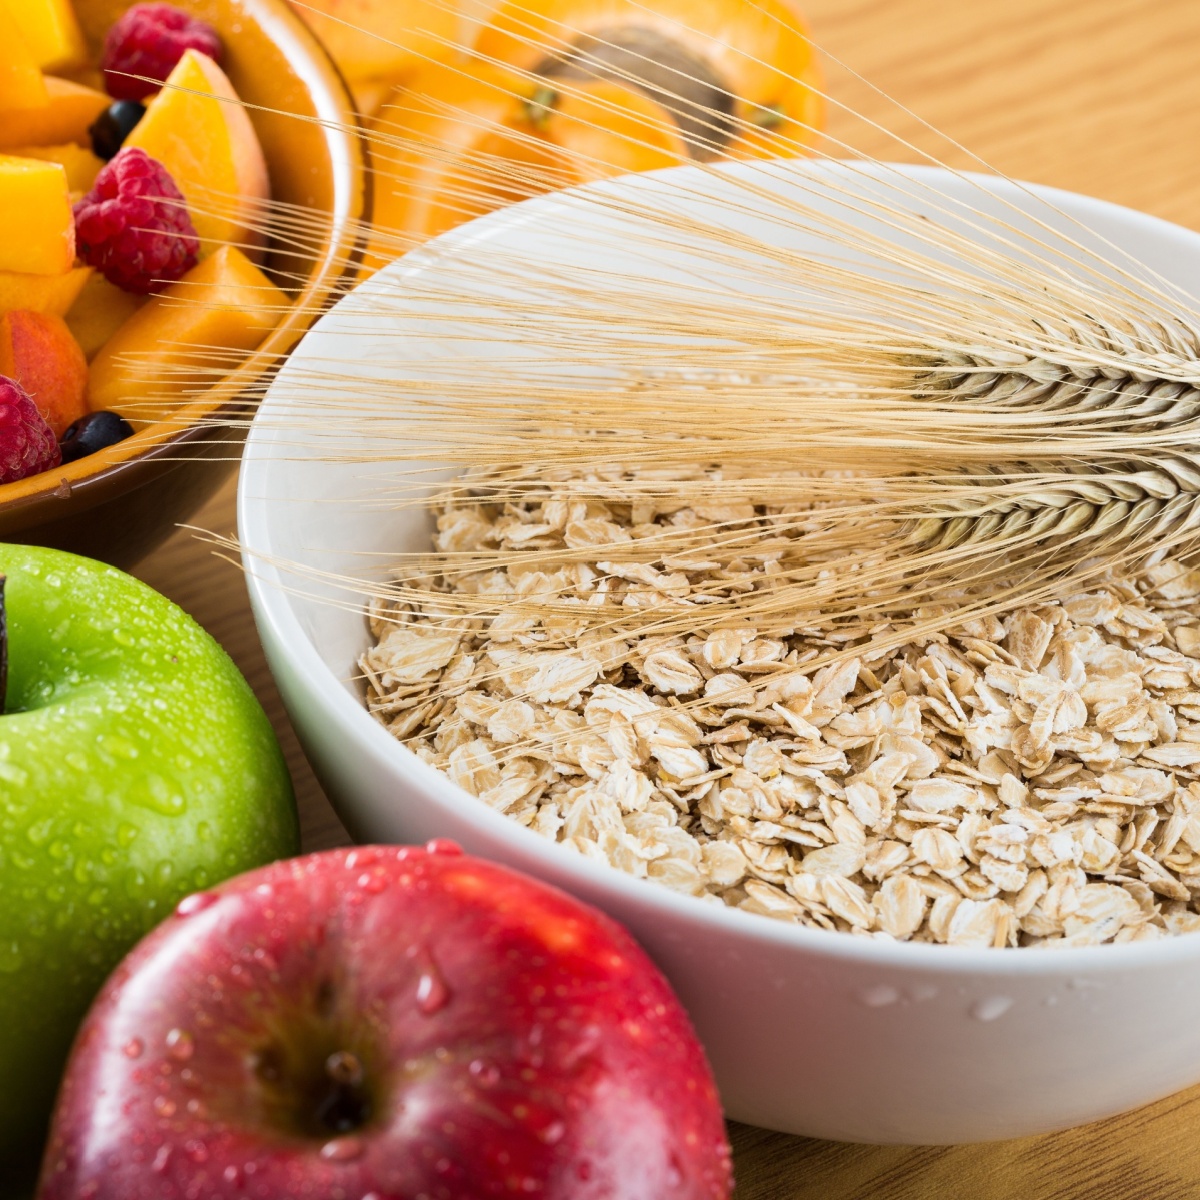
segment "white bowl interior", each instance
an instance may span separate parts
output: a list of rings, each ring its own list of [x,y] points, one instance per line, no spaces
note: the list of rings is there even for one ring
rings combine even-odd
[[[794,202],[832,205],[866,235],[891,235],[884,221],[846,205],[845,188],[881,195],[1002,246],[1010,233],[974,229],[980,211],[1042,238],[1069,259],[1089,248],[1131,257],[1184,291],[1200,274],[1200,237],[1163,222],[1072,194],[928,169],[782,163],[681,169],[604,184],[628,204],[599,210],[583,194],[542,198],[476,221],[393,264],[324,317],[292,355],[266,399],[247,443],[239,494],[239,524],[257,619],[272,668],[314,766],[352,833],[363,840],[417,841],[430,836],[454,836],[467,848],[538,875],[604,908],[630,927],[667,973],[692,1015],[713,1063],[730,1116],[797,1133],[862,1141],[947,1142],[1024,1135],[1109,1115],[1200,1080],[1200,1026],[1190,1018],[1200,989],[1200,938],[1057,952],[1002,952],[894,944],[805,929],[706,904],[596,866],[524,829],[459,790],[400,746],[365,712],[355,675],[369,636],[358,598],[322,580],[321,573],[383,577],[397,552],[428,548],[430,519],[416,508],[396,509],[385,496],[397,464],[334,460],[373,447],[337,430],[326,435],[297,418],[306,383],[330,362],[365,379],[392,378],[402,360],[404,379],[428,381],[474,357],[482,370],[498,355],[522,356],[532,377],[558,363],[552,329],[542,346],[481,334],[471,315],[487,313],[497,297],[521,299],[521,279],[481,270],[471,252],[484,241],[502,250],[579,270],[653,271],[684,286],[698,268],[685,237],[665,246],[637,216],[649,192],[704,219],[822,253],[820,242],[796,230],[787,213]],[[756,261],[749,254],[706,273],[707,282],[732,289],[756,287]],[[623,233],[623,261],[616,238],[595,236],[602,222]],[[403,455],[403,421],[386,452]],[[284,568],[290,561],[306,564],[303,578]],[[789,283],[779,294],[793,299],[803,292]]]

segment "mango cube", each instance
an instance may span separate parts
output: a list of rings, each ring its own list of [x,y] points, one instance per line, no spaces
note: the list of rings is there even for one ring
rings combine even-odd
[[[90,150],[73,143],[13,148],[11,155],[60,163],[66,171],[69,189],[73,193],[86,193],[93,187],[96,177],[104,165],[103,161]]]
[[[25,42],[11,14],[3,5],[4,0],[0,0],[0,114],[0,125],[8,121],[8,110],[20,110],[44,107],[48,102],[48,94],[41,70]]]
[[[172,417],[183,403],[236,368],[278,324],[289,307],[288,297],[237,248],[226,245],[148,302],[119,328],[91,362],[87,395],[92,410],[114,410],[138,426]]]
[[[64,317],[76,302],[93,272],[92,267],[76,267],[62,275],[39,275],[0,270],[0,314],[14,310],[26,310],[38,313]]]
[[[74,302],[65,314],[66,323],[85,354],[89,362],[117,331],[146,302],[147,296],[124,291],[110,282],[100,272],[95,272],[87,279]]]
[[[48,101],[38,107],[0,112],[0,152],[10,152],[15,148],[28,145],[47,145],[73,142],[83,146],[90,146],[88,128],[112,100],[104,93],[55,76],[45,76],[44,80]]]
[[[188,49],[169,76],[164,87],[149,103],[146,112],[124,144],[138,147],[163,164],[187,200],[190,215],[201,240],[201,256],[211,254],[219,245],[231,242],[253,246],[261,242],[261,205],[269,196],[267,168],[258,137],[227,76],[215,62],[197,51]]]
[[[6,6],[38,66],[44,70],[50,71],[84,65],[87,60],[86,44],[70,0],[0,0],[0,6]]]
[[[65,168],[60,163],[0,155],[0,212],[4,213],[6,228],[0,242],[0,269],[39,275],[61,275],[71,270],[75,256],[74,220]]]

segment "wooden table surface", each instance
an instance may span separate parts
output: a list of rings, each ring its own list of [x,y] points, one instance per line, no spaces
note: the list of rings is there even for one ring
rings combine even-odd
[[[800,0],[828,62],[828,87],[835,100],[885,126],[918,148],[960,167],[973,165],[968,149],[1005,174],[1099,196],[1200,229],[1200,0]],[[1121,1118],[1069,1132],[1021,1141],[946,1148],[867,1147],[801,1139],[733,1125],[739,1200],[1179,1200],[1200,1196],[1200,1087]],[[255,687],[283,740],[300,798],[305,846],[312,850],[342,843],[347,838],[305,763],[265,667],[237,571],[182,531],[141,565],[137,573],[190,611],[224,644]],[[878,157],[914,159],[915,152],[835,107],[830,114],[830,135]],[[232,484],[195,519],[204,528],[230,533],[234,527]],[[893,97],[886,102],[866,81]],[[945,136],[932,136],[922,118]]]

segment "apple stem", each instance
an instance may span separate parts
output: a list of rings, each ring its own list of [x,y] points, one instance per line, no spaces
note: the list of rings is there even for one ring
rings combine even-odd
[[[8,647],[5,596],[6,575],[0,574],[0,715],[5,711],[7,691],[8,659]]]

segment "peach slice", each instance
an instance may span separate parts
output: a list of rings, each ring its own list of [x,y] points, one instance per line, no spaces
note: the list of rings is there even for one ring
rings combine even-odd
[[[289,304],[288,297],[236,247],[225,246],[196,266],[181,279],[147,301],[106,343],[90,365],[88,392],[91,408],[114,410],[139,426],[169,417],[196,393],[230,372],[277,326]]]
[[[86,359],[62,318],[50,314],[18,310],[4,313],[0,318],[0,374],[18,381],[30,395],[57,438],[61,436],[68,426],[88,412],[86,397],[88,370]]]
[[[189,49],[177,65],[124,145],[139,147],[166,167],[188,202],[190,215],[201,239],[202,258],[224,243],[259,245],[263,237],[258,227],[263,203],[270,196],[267,168],[258,137],[228,78],[214,61],[200,53]]]
[[[20,309],[64,317],[77,300],[93,273],[92,267],[78,267],[59,275],[38,275],[9,271],[0,271],[0,313]]]
[[[44,145],[74,142],[82,146],[90,146],[88,128],[112,101],[106,94],[70,81],[52,76],[44,76],[48,101],[40,107],[5,111],[0,118],[0,153],[25,145]]]
[[[70,270],[75,258],[74,220],[65,168],[58,163],[0,155],[0,212],[4,215],[5,230],[0,242],[0,269],[42,275],[61,275]]]
[[[15,156],[61,163],[66,171],[69,189],[73,193],[85,193],[91,189],[99,172],[104,165],[103,161],[90,150],[70,142],[65,144],[21,147],[14,148],[11,153]]]
[[[0,111],[6,111],[0,123],[8,121],[7,110],[23,110],[40,108],[48,104],[48,93],[40,68],[21,34],[14,17],[5,6],[5,0],[0,0]]]
[[[65,320],[89,362],[117,331],[145,302],[145,296],[124,291],[108,281],[102,274],[96,272],[88,278],[75,301],[65,314]]]
[[[83,35],[69,0],[0,0],[0,7],[6,4],[35,60],[42,69],[50,71],[84,65],[87,60],[87,49]]]

